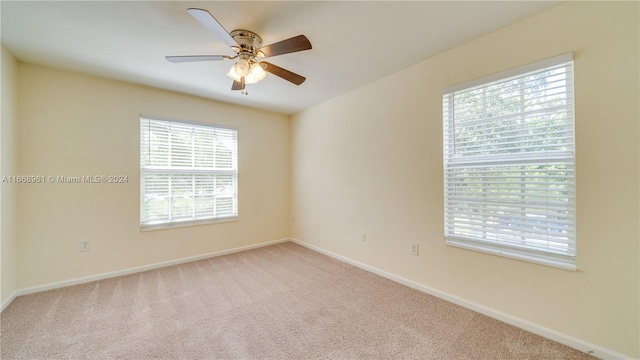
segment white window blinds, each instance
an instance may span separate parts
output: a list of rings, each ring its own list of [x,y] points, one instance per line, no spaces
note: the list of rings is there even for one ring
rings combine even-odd
[[[575,269],[576,239],[573,91],[572,60],[569,54],[492,77],[446,90],[443,96],[445,239],[448,244],[569,269]]]
[[[161,228],[178,225],[186,225],[234,219],[237,215],[237,131],[232,128],[209,126],[180,122],[149,119],[140,117],[141,150],[141,229]]]

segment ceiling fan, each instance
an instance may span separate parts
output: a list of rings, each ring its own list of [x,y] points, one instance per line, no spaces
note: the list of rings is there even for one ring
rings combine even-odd
[[[165,56],[167,60],[173,63],[204,61],[237,60],[227,75],[233,79],[232,90],[239,90],[246,95],[246,85],[254,84],[265,78],[267,72],[282,78],[296,85],[302,84],[307,78],[262,60],[261,59],[294,52],[308,50],[312,48],[310,41],[304,35],[300,35],[268,45],[262,47],[262,39],[255,33],[248,30],[238,29],[229,33],[224,28],[207,10],[196,8],[190,8],[186,11],[236,52],[236,56],[217,55]]]

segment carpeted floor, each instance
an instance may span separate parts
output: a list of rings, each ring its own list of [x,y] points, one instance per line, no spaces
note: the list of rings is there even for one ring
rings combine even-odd
[[[18,297],[1,313],[1,359],[423,359],[593,359],[587,355],[562,345],[335,260],[292,243],[285,243],[267,247],[137,274]]]

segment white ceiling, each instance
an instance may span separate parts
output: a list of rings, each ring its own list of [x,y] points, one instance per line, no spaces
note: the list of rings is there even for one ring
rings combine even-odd
[[[452,48],[458,46],[558,5],[558,1],[309,1],[228,1],[11,1],[1,0],[1,44],[20,61],[96,75],[180,92],[237,104],[291,114],[332,98]],[[259,34],[266,45],[300,34],[307,35],[313,46],[312,50],[273,57],[270,62],[306,77],[307,81],[298,87],[271,74],[257,85],[248,86],[248,97],[230,89],[232,81],[225,75],[232,62],[170,63],[164,59],[165,55],[235,54],[229,48],[186,12],[190,6],[209,10],[227,30],[248,29]]]

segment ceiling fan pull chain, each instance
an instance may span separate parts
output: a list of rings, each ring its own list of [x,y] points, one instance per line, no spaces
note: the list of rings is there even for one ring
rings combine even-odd
[[[248,92],[246,91],[245,82],[245,78],[243,75],[241,78],[241,90],[242,88],[241,94],[248,95]]]

